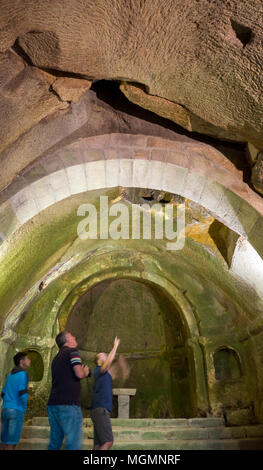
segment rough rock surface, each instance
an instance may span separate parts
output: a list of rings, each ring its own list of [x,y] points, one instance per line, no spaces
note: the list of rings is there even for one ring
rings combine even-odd
[[[261,150],[263,144],[263,106],[261,95],[263,75],[262,71],[263,7],[261,0],[248,0],[244,2],[237,0],[161,0],[142,1],[132,0],[108,0],[100,1],[60,0],[52,1],[16,0],[12,2],[1,0],[0,49],[3,53],[15,44],[23,50],[31,64],[49,70],[55,70],[85,76],[85,78],[123,80],[136,82],[145,85],[149,94],[161,97],[181,105],[194,114],[213,125],[241,136]]]
[[[252,172],[252,176],[251,180],[254,187],[259,193],[263,194],[263,152],[260,152],[257,157],[257,159],[254,166],[253,167]]]
[[[0,106],[1,110],[0,119],[0,151],[2,151],[12,143],[22,134],[29,130],[44,117],[61,109],[68,108],[68,103],[63,103],[49,88],[55,80],[55,77],[35,67],[28,66],[24,66],[23,61],[15,55],[11,50],[5,54],[1,54],[0,61],[1,76],[0,79]]]
[[[62,101],[68,101],[77,102],[85,91],[86,91],[92,86],[92,82],[87,80],[65,77],[58,77],[52,85],[52,89],[58,94]]]
[[[137,116],[132,105],[130,114],[124,102],[124,109],[114,109],[114,98],[112,106],[98,97],[99,93],[91,89],[84,93],[77,103],[57,102],[62,106],[66,104],[68,108],[59,110],[36,123],[31,129],[24,133],[13,143],[1,153],[0,158],[1,163],[0,180],[0,191],[10,184],[20,172],[33,162],[42,156],[51,153],[80,138],[102,134],[117,133],[144,134],[179,142],[195,144],[194,140],[189,133],[184,134],[178,132],[175,124],[169,128],[164,127],[159,117],[154,121],[147,120],[148,114],[143,112]],[[219,151],[227,156],[233,162],[228,162],[233,172],[241,172],[236,167],[236,162],[241,161],[244,156],[242,152],[220,144]],[[209,150],[209,156],[216,164],[219,153],[210,145]],[[108,92],[113,99],[114,93],[111,88]]]
[[[192,113],[182,106],[166,99],[151,95],[145,92],[141,86],[125,82],[120,85],[121,90],[130,101],[161,116],[174,122],[189,131],[197,132],[223,139],[224,140],[242,141],[244,138],[238,135],[216,127]]]
[[[191,125],[190,114],[183,106],[177,104],[159,97],[150,95],[145,92],[142,87],[124,82],[120,86],[121,90],[129,100],[137,104],[146,109],[148,109],[155,113],[160,115],[175,122],[184,128],[189,131],[193,130]]]

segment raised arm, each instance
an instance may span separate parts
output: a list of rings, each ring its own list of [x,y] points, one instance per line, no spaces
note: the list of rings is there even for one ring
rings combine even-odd
[[[120,343],[120,339],[116,337],[115,336],[114,344],[112,349],[107,357],[106,361],[104,363],[101,367],[101,372],[104,373],[108,371],[109,371],[116,354],[116,352]]]
[[[126,359],[122,356],[120,356],[118,360],[112,365],[109,371],[111,375],[113,380],[117,378],[120,378],[124,380],[127,380],[130,374],[130,367]]]

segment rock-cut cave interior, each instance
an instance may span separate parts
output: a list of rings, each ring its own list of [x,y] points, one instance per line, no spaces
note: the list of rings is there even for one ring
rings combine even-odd
[[[30,395],[26,420],[45,415],[51,380],[50,364],[57,351],[55,338],[59,331],[71,331],[78,340],[78,347],[84,362],[92,367],[94,353],[101,349],[109,351],[116,335],[121,341],[119,351],[129,364],[130,374],[126,380],[117,379],[114,386],[136,389],[136,393],[130,400],[130,419],[175,419],[222,418],[227,427],[252,429],[254,425],[263,442],[263,5],[261,0],[0,0],[0,384],[2,386],[12,366],[12,358],[17,351],[26,350],[31,359],[30,374]],[[162,237],[155,237],[154,222],[172,208],[170,223],[179,240],[178,215],[184,207],[183,243],[177,249],[167,249],[171,241],[165,231]],[[133,237],[133,208],[150,215],[151,233],[146,234],[141,229]],[[106,223],[112,227],[112,236],[80,236],[79,229],[81,220],[87,233],[88,225],[100,229]],[[82,387],[83,416],[89,417],[91,387],[88,381]],[[85,228],[86,208],[93,206],[94,212]],[[101,217],[101,201],[108,201],[108,210]],[[111,417],[117,418],[117,400]]]

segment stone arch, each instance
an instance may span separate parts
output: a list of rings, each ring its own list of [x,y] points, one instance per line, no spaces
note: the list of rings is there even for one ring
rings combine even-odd
[[[215,376],[216,380],[223,381],[230,381],[240,379],[242,375],[242,371],[241,360],[239,353],[233,348],[228,346],[221,346],[214,352],[213,357],[214,366],[215,372]]]
[[[132,279],[158,286],[163,292],[175,305],[179,313],[184,326],[187,331],[187,345],[191,356],[192,377],[193,381],[192,386],[193,392],[195,396],[195,401],[194,405],[196,414],[206,414],[209,410],[208,394],[205,373],[205,367],[203,353],[199,341],[199,335],[198,325],[192,307],[179,289],[170,281],[154,273],[140,272],[127,268],[126,271],[123,267],[119,270],[114,270],[114,274],[111,272],[97,273],[86,280],[85,279],[72,290],[70,294],[65,297],[60,303],[58,310],[58,320],[60,329],[64,328],[70,311],[76,303],[78,298],[75,294],[75,291],[85,284],[85,289],[87,290],[106,280],[115,279]]]
[[[68,294],[64,295],[63,299],[60,299],[58,312],[58,320],[60,324],[60,329],[63,329],[66,320],[64,311],[68,314],[68,305],[74,306],[75,302],[77,302],[77,297],[74,295],[75,291],[85,284],[85,289],[89,289],[95,286],[99,282],[115,278],[116,279],[121,277],[139,280],[143,282],[147,282],[160,287],[177,305],[181,314],[181,319],[189,337],[195,339],[199,337],[199,332],[197,323],[192,308],[180,290],[169,280],[155,273],[139,272],[128,267],[125,269],[122,265],[121,269],[114,269],[114,273],[108,271],[104,272],[95,272],[94,275],[90,276],[86,279],[84,279]],[[74,299],[72,304],[70,298]],[[60,322],[61,317],[63,317],[62,321]]]
[[[123,384],[122,380],[117,378],[115,388],[123,385],[128,388],[136,388],[137,392],[131,403],[131,417],[146,417],[191,417],[197,414],[195,386],[195,375],[193,371],[193,352],[186,340],[186,333],[176,306],[164,292],[155,284],[144,281],[138,277],[134,279],[127,275],[108,279],[96,283],[80,296],[68,313],[65,329],[77,337],[79,349],[84,360],[89,360],[88,365],[94,367],[93,361],[95,353],[101,350],[110,351],[115,334],[121,338],[121,344],[118,353],[125,356],[131,368],[131,372],[127,381]],[[91,387],[87,386],[83,395],[83,404],[89,407],[91,400]]]
[[[3,192],[6,226],[4,236],[8,237],[11,233],[47,207],[75,194],[88,191],[119,186],[156,189],[174,193],[190,199],[205,207],[220,221],[243,237],[247,238],[261,256],[263,252],[261,240],[263,205],[262,199],[249,188],[247,184],[240,180],[239,172],[235,168],[222,154],[208,145],[176,142],[143,135],[117,134],[108,134],[79,140],[55,153],[42,158],[25,170],[17,180],[15,185],[11,185]]]
[[[81,277],[76,281],[74,288],[69,280],[65,289],[59,290],[59,295],[55,298],[55,302],[51,301],[53,307],[49,314],[49,321],[50,327],[48,333],[47,343],[42,339],[43,344],[45,344],[45,372],[44,377],[41,383],[35,385],[35,392],[40,395],[45,387],[45,382],[49,380],[47,373],[50,371],[50,362],[56,348],[52,349],[55,344],[54,338],[59,330],[64,328],[70,311],[79,297],[81,291],[86,291],[101,282],[112,279],[131,279],[154,286],[158,287],[169,300],[173,303],[176,310],[179,314],[186,331],[186,340],[185,344],[189,353],[189,357],[192,381],[191,385],[193,394],[193,407],[195,411],[195,415],[206,415],[209,411],[209,400],[205,373],[204,354],[199,340],[200,336],[197,320],[193,308],[179,288],[170,280],[166,277],[152,271],[131,266],[129,260],[129,256],[123,256],[121,264],[119,261],[120,255],[109,252],[108,255],[112,260],[113,270],[98,270],[98,266],[99,260],[96,264],[96,256],[92,258],[91,263],[93,270],[89,275],[85,274],[85,269],[81,267]],[[9,318],[8,326],[14,330],[12,334],[16,334],[17,317],[13,319]],[[38,339],[37,337],[28,338],[28,344],[34,345]],[[143,254],[140,259],[145,259],[145,266],[149,265],[150,258]],[[24,340],[20,333],[15,341],[22,344]],[[72,273],[72,279],[77,279],[75,273]],[[22,319],[27,323],[26,316]]]

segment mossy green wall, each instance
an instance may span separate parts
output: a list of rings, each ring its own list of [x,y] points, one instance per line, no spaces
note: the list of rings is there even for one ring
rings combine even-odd
[[[56,333],[70,321],[69,313],[75,310],[78,300],[88,291],[106,280],[120,280],[122,286],[128,286],[127,280],[144,283],[139,294],[131,289],[119,289],[123,296],[99,296],[98,304],[94,306],[96,316],[110,308],[114,315],[114,325],[117,325],[122,303],[129,298],[125,327],[126,346],[131,348],[128,337],[132,305],[136,305],[135,312],[139,316],[139,307],[144,301],[153,314],[150,318],[156,328],[148,338],[140,337],[139,346],[146,355],[145,341],[160,348],[157,356],[138,359],[130,358],[134,376],[143,389],[140,375],[146,360],[149,371],[154,371],[162,377],[162,383],[169,383],[164,393],[162,386],[154,380],[154,387],[149,387],[146,397],[137,395],[139,413],[146,399],[149,413],[155,414],[157,409],[164,414],[173,409],[175,415],[190,412],[184,405],[191,403],[196,415],[209,411],[216,415],[231,409],[254,407],[257,418],[263,421],[262,397],[263,389],[262,362],[262,302],[249,287],[231,273],[224,259],[206,246],[188,238],[183,249],[177,252],[167,252],[164,240],[80,240],[77,236],[77,209],[79,205],[88,201],[98,205],[98,198],[102,191],[95,192],[89,195],[82,194],[61,202],[41,213],[22,227],[2,245],[0,281],[1,321],[2,335],[0,339],[1,384],[12,365],[12,355],[19,349],[29,348],[40,352],[44,362],[44,374],[41,382],[33,384],[31,403],[37,413],[46,411],[44,406],[50,387],[50,363],[57,350],[53,343]],[[215,377],[213,353],[222,346],[234,348],[240,357],[242,374],[240,378],[230,383],[219,383]],[[79,330],[80,344],[87,362],[91,360],[87,337]],[[180,363],[179,351],[183,351],[183,363],[187,357],[187,364],[175,373],[172,363]],[[144,315],[138,317],[144,331],[149,322],[148,310],[142,310]],[[113,200],[121,196],[118,188],[103,192]],[[169,396],[167,409],[154,405]],[[109,350],[114,334],[110,338],[108,334],[103,349]],[[183,340],[181,349],[172,350],[180,335]],[[132,413],[136,413],[135,399],[131,400]],[[154,398],[151,394],[151,388],[159,389]],[[90,325],[91,318],[83,320],[84,324]],[[188,366],[189,372],[187,377],[182,376]],[[131,355],[135,351],[131,349],[126,351]],[[104,336],[100,331],[95,337]],[[181,396],[187,396],[187,400],[181,400]],[[43,282],[41,291],[38,285]]]

